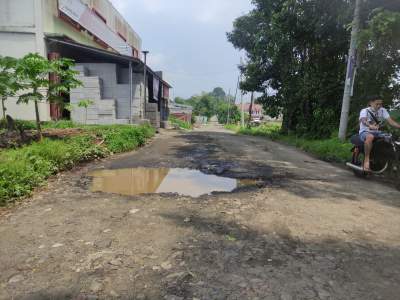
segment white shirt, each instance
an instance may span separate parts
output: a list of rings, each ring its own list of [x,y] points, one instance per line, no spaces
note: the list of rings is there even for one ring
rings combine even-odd
[[[362,118],[366,118],[369,124],[374,124],[376,123],[369,112],[367,111],[370,111],[376,118],[380,123],[382,123],[386,120],[390,118],[390,116],[387,110],[383,107],[376,111],[369,107],[362,110],[361,110],[359,119],[360,121],[360,129],[359,133],[365,132],[369,132],[378,131],[376,130],[370,130],[368,126],[364,125],[361,121]]]

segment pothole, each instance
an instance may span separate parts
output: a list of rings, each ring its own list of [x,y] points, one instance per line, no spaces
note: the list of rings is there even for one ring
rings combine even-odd
[[[136,195],[157,193],[161,194],[168,193],[175,193],[184,196],[199,197],[203,195],[209,195],[215,192],[231,192],[239,188],[256,184],[256,180],[241,180],[202,173],[201,171],[189,169],[169,168],[132,168],[134,169],[100,170],[94,171],[88,174],[93,180],[90,189],[93,192],[101,192],[132,196]]]

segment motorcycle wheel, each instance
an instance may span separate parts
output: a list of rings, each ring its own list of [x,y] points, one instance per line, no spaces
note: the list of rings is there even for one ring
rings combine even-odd
[[[370,167],[373,173],[380,174],[385,173],[389,168],[391,164],[392,150],[389,144],[383,141],[384,140],[380,140],[375,143],[371,152],[370,159]]]
[[[356,176],[361,178],[365,178],[372,174],[381,174],[385,172],[389,169],[390,164],[390,160],[385,152],[381,150],[385,150],[385,145],[375,144],[370,156],[370,168],[372,172],[370,172],[372,173],[355,170],[353,170],[353,172]],[[360,153],[359,156],[360,166],[364,166],[364,153]]]

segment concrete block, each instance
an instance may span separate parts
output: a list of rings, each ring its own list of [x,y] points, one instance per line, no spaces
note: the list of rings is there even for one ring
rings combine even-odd
[[[114,123],[117,124],[130,124],[130,120],[128,119],[115,119]]]

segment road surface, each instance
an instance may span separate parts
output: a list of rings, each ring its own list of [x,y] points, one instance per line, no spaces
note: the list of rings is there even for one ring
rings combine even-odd
[[[150,144],[136,152],[116,156],[110,159],[84,165],[56,177],[29,199],[5,212],[0,218],[0,299],[273,299],[284,300],[307,299],[400,299],[400,192],[372,180],[360,180],[344,169],[315,159],[296,149],[258,137],[239,136],[220,129],[208,128],[189,132],[162,132]],[[110,170],[137,168],[189,168],[238,179],[246,183],[232,193],[217,193],[196,198],[174,194],[153,194],[130,196],[91,191],[92,177],[87,175],[94,170]]]

